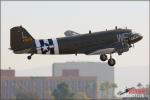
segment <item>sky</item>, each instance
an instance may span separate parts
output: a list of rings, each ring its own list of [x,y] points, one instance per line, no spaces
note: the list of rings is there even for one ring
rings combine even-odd
[[[127,86],[135,86],[139,81],[144,85],[149,84],[149,22],[149,1],[120,1],[122,2],[116,1],[70,1],[72,2],[66,1],[6,1],[2,1],[1,4],[1,69],[7,69],[10,67],[16,70],[16,75],[21,76],[48,76],[52,75],[52,64],[59,62],[65,62],[76,61],[100,62],[99,55],[88,56],[86,55],[77,55],[79,56],[71,55],[33,55],[31,61],[27,60],[27,54],[18,55],[9,50],[10,46],[10,28],[21,25],[36,39],[44,39],[56,37],[64,37],[64,32],[67,30],[72,30],[77,32],[81,34],[88,33],[89,29],[93,32],[99,31],[103,31],[107,29],[114,29],[116,25],[121,28],[125,28],[126,26],[134,31],[143,35],[143,39],[137,43],[136,43],[134,48],[131,48],[128,52],[124,53],[120,56],[116,54],[111,55],[116,59],[115,72],[115,81],[119,86],[118,90],[123,89]]]

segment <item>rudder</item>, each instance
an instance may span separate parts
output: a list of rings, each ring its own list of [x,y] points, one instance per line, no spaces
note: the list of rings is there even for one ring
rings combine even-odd
[[[34,40],[33,42],[34,38],[25,30],[27,29],[25,29],[21,26],[16,26],[18,27],[14,27],[10,29],[10,45],[12,50],[13,50],[15,51],[13,52],[18,51],[30,48],[33,46]]]

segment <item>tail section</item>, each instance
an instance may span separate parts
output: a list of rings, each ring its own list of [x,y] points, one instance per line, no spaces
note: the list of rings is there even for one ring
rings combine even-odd
[[[11,48],[14,52],[15,53],[26,53],[30,52],[30,51],[34,44],[34,38],[25,30],[27,29],[25,29],[21,26],[16,26],[18,27],[14,27],[10,29],[10,44]]]

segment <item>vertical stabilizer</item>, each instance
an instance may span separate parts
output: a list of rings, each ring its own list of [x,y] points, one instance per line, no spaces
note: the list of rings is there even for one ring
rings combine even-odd
[[[18,27],[14,27],[10,29],[10,45],[12,50],[17,51],[18,51],[31,48],[33,46],[34,40],[33,42],[34,38],[25,30],[27,29],[25,29],[21,26],[16,26]]]

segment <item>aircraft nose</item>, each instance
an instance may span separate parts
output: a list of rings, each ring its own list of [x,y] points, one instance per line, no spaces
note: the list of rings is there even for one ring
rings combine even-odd
[[[141,40],[143,37],[141,34],[137,33],[136,33],[132,35],[131,39],[130,43],[131,41],[131,44],[135,43]]]
[[[143,37],[141,34],[137,33],[136,32],[137,36],[137,40],[140,41]]]
[[[140,40],[144,38],[143,37],[140,33],[139,35],[139,38]]]

